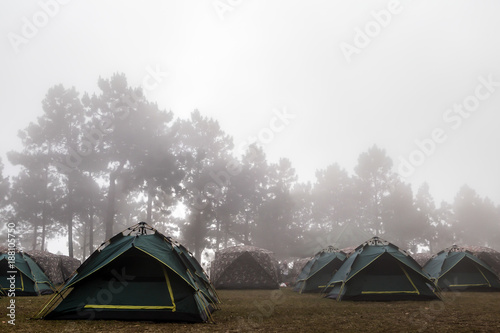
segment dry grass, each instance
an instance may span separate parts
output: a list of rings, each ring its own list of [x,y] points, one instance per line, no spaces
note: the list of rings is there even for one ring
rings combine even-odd
[[[500,332],[500,293],[443,293],[444,301],[420,302],[339,302],[329,299],[325,299],[316,294],[297,294],[288,289],[284,289],[277,291],[260,290],[246,291],[236,290],[219,291],[222,302],[222,310],[214,313],[215,324],[199,324],[105,321],[49,321],[28,319],[37,312],[48,297],[20,297],[16,299],[16,327],[7,324],[6,307],[10,299],[5,297],[0,300],[1,331],[37,332],[107,332],[238,332],[356,332],[362,331],[381,332]]]

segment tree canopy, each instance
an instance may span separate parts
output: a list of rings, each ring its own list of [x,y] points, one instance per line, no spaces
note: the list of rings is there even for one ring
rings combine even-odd
[[[262,147],[253,142],[240,157],[235,153],[232,139],[217,122],[195,109],[187,119],[178,118],[147,99],[140,88],[130,87],[124,74],[116,74],[107,79],[98,78],[99,92],[92,95],[58,85],[50,88],[41,104],[41,115],[18,133],[23,149],[7,153],[10,163],[19,167],[19,174],[6,178],[0,159],[0,208],[6,219],[16,222],[22,245],[27,248],[46,250],[48,238],[67,237],[69,255],[84,258],[92,253],[96,246],[125,227],[144,220],[166,233],[182,239],[199,260],[206,249],[215,250],[238,244],[254,245],[274,251],[279,258],[310,255],[329,244],[339,247],[354,246],[374,235],[384,237],[401,247],[415,252],[423,247],[436,251],[453,243],[487,246],[500,249],[500,206],[481,196],[464,184],[452,203],[443,202],[437,206],[426,183],[416,192],[393,171],[393,163],[384,150],[375,145],[360,153],[357,164],[352,173],[335,163],[317,169],[314,182],[300,182],[291,161],[286,156],[276,161],[269,161]]]

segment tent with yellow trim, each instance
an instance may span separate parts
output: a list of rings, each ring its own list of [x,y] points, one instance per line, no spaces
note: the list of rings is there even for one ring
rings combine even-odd
[[[76,273],[41,310],[37,317],[45,319],[97,319],[205,322],[211,320],[211,312],[218,307],[219,299],[207,276],[197,261],[185,247],[170,238],[163,235],[145,223],[142,222],[116,235],[102,245],[77,269]]]
[[[357,247],[348,257],[332,278],[325,289],[326,297],[333,298],[338,300],[381,301],[404,300],[427,300],[440,299],[435,292],[435,286],[428,274],[422,271],[420,266],[407,252],[388,242],[377,237],[373,238]]]
[[[297,282],[293,290],[301,293],[316,292],[320,292],[324,289],[326,284],[330,281],[335,272],[339,269],[346,258],[346,254],[332,246],[330,246],[318,252],[303,268],[297,278]]]
[[[424,266],[423,270],[429,273],[432,277],[436,279],[438,287],[444,290],[475,291],[500,291],[500,281],[498,277],[490,266],[476,256],[471,252],[463,248],[454,245],[441,251],[430,259]]]
[[[7,252],[0,252],[0,287],[4,294],[11,294],[17,296],[35,296],[53,293],[54,288],[51,282],[44,272],[30,256],[24,252],[12,250]]]

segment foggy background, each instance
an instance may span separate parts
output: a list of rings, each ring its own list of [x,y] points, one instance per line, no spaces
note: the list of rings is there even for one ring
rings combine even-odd
[[[143,87],[146,99],[173,113],[175,118],[188,119],[194,110],[219,122],[220,128],[233,138],[236,156],[241,156],[250,143],[256,142],[263,150],[269,163],[277,163],[281,157],[289,159],[300,183],[316,182],[315,171],[336,163],[352,176],[360,155],[375,145],[393,161],[392,171],[400,174],[402,181],[411,185],[414,194],[425,181],[437,207],[443,200],[452,203],[463,185],[467,185],[481,197],[491,199],[497,207],[500,202],[500,160],[496,147],[500,139],[499,125],[500,84],[484,87],[484,81],[500,82],[499,3],[495,1],[356,1],[265,1],[261,0],[221,1],[42,1],[46,8],[37,2],[2,1],[0,5],[1,67],[0,83],[2,119],[0,123],[0,149],[4,177],[16,175],[20,168],[10,165],[7,151],[21,151],[23,147],[16,134],[42,115],[42,101],[51,87],[61,84],[66,88],[74,87],[80,94],[98,92],[98,78],[109,79],[115,73],[124,73],[130,87]],[[473,100],[478,89],[483,93],[491,92],[466,117],[450,111],[456,105]],[[426,153],[416,142],[428,142],[437,128],[442,142],[433,142]],[[289,114],[289,121],[278,128],[272,125],[277,112]],[[411,171],[401,175],[403,164],[412,166]],[[35,31],[26,27],[26,22],[39,24]]]

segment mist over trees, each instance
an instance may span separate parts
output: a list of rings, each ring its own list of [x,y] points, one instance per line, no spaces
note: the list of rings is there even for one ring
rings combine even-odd
[[[139,221],[146,221],[161,231],[177,237],[200,259],[204,249],[220,249],[237,244],[255,245],[274,251],[279,258],[307,256],[328,245],[340,247],[355,246],[372,236],[379,236],[415,253],[419,247],[428,247],[432,253],[453,244],[488,246],[500,250],[500,206],[464,185],[451,203],[445,202],[436,205],[425,182],[416,192],[393,171],[393,163],[382,148],[374,146],[361,153],[352,174],[336,163],[317,169],[315,182],[301,183],[290,160],[282,157],[278,162],[269,162],[261,146],[250,144],[242,156],[235,155],[232,138],[219,125],[217,120],[205,117],[196,109],[188,119],[175,118],[173,112],[160,109],[156,103],[148,100],[140,88],[129,86],[124,74],[115,74],[110,79],[98,79],[99,92],[92,95],[58,85],[49,89],[42,103],[42,115],[18,132],[23,149],[7,153],[9,162],[19,167],[19,173],[9,178],[5,176],[3,163],[0,159],[0,208],[4,221],[15,221],[22,246],[27,249],[47,250],[47,240],[66,236],[70,257],[86,258],[97,246],[117,232]]]

